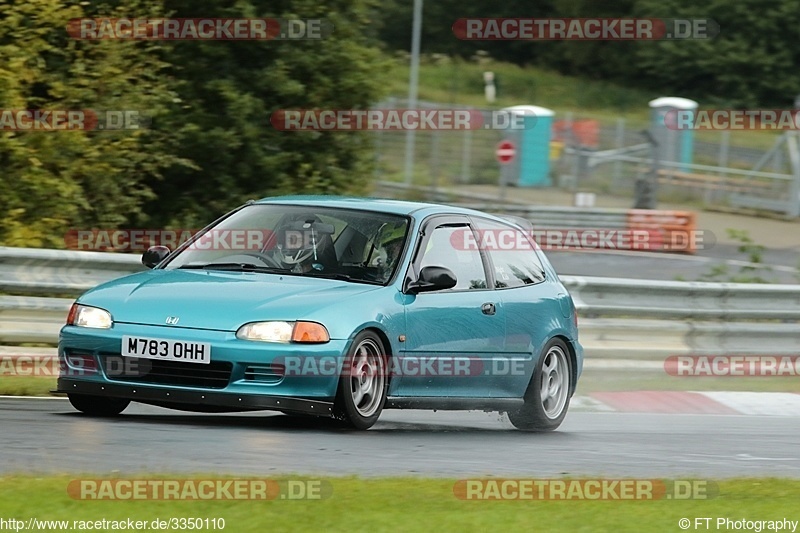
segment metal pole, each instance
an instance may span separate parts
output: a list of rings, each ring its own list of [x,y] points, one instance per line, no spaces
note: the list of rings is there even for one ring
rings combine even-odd
[[[431,160],[430,159],[431,174],[431,199],[436,202],[438,195],[439,160],[440,154],[439,155],[440,148],[440,132],[435,129],[432,133]]]
[[[416,109],[417,105],[419,73],[419,64],[421,33],[422,0],[414,0],[411,55],[409,87],[408,109]],[[406,185],[411,185],[413,173],[415,138],[415,129],[409,129],[406,133],[405,160],[405,181]]]
[[[462,148],[462,163],[460,181],[463,184],[469,184],[471,180],[470,170],[471,162],[472,138],[472,131],[468,129],[464,131],[464,140]]]
[[[787,216],[794,218],[800,216],[800,144],[798,140],[797,132],[788,131],[783,134],[785,135],[794,179],[790,182],[789,193],[789,200],[786,212]]]
[[[625,118],[618,118],[616,125],[616,147],[619,151],[624,147],[625,133]],[[616,191],[618,187],[622,172],[621,166],[622,162],[618,159],[615,159],[614,163],[612,181],[612,191]]]
[[[721,133],[721,141],[719,149],[718,162],[718,167],[724,168],[728,166],[729,153],[730,139],[730,131],[724,129]],[[722,177],[727,177],[727,172],[722,172]]]

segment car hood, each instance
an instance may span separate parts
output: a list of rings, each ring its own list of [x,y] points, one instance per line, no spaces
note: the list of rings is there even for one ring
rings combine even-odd
[[[99,307],[110,311],[115,322],[165,326],[167,317],[178,317],[178,323],[173,327],[235,331],[244,323],[263,320],[281,320],[312,319],[316,311],[354,296],[379,289],[378,286],[319,278],[257,273],[184,270],[152,270],[124,277],[101,285],[84,294],[78,301],[83,304]]]

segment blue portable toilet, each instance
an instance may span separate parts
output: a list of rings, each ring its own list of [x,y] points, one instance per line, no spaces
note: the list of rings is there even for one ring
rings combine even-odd
[[[651,131],[654,139],[659,145],[659,159],[663,161],[691,164],[693,159],[693,148],[694,134],[692,129],[677,129],[675,112],[679,112],[685,116],[689,116],[692,123],[693,123],[699,103],[689,99],[677,97],[661,97],[648,102],[651,109]]]
[[[510,129],[506,131],[508,139],[515,143],[517,150],[516,160],[504,170],[506,183],[518,185],[524,187],[544,187],[552,185],[550,174],[550,146],[554,113],[551,109],[530,105],[517,105],[502,110],[519,118],[524,127],[518,130]]]

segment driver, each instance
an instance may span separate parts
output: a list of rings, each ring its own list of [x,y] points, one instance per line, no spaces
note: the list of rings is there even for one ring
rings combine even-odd
[[[276,257],[284,267],[298,273],[316,271],[322,271],[332,268],[336,262],[336,258],[330,233],[325,231],[320,231],[324,225],[315,220],[316,217],[311,217],[305,220],[295,221],[283,227],[278,233],[278,242],[276,246]]]

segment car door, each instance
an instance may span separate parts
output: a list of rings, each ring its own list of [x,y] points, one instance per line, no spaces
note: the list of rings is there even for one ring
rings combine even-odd
[[[543,347],[550,337],[550,332],[558,328],[561,310],[553,283],[545,283],[545,270],[537,255],[534,242],[519,228],[492,220],[473,216],[472,220],[480,247],[488,257],[497,297],[505,312],[506,322],[506,337],[502,355],[498,355],[494,364],[495,388],[508,396],[517,397],[523,395],[532,375],[534,366]]]
[[[439,266],[449,268],[456,275],[456,286],[450,289],[414,294],[403,294],[406,326],[402,350],[395,360],[395,372],[391,392],[393,396],[453,397],[485,397],[493,395],[486,389],[485,362],[503,349],[505,333],[505,320],[502,306],[496,299],[496,292],[492,288],[492,279],[488,278],[484,254],[475,247],[463,246],[465,235],[473,236],[469,220],[460,216],[438,216],[424,221],[420,238],[407,274],[407,282],[416,280],[421,268],[428,266]]]

